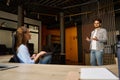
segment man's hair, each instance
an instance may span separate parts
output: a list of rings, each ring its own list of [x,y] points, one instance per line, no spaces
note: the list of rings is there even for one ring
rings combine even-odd
[[[98,22],[102,23],[102,20],[99,18],[95,18],[93,22],[96,21],[100,21]]]

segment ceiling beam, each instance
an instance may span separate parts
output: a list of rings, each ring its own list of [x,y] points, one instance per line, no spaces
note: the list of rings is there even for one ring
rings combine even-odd
[[[84,3],[71,6],[63,7],[63,9],[67,9],[77,7],[87,5],[92,3],[97,2],[97,0],[94,0]]]
[[[57,17],[57,15],[51,14],[42,13],[34,12],[29,12],[32,14],[37,14],[45,16],[50,16]]]
[[[69,17],[81,15],[86,15],[92,13],[91,11],[87,12],[83,12],[75,14],[66,15],[63,17]]]

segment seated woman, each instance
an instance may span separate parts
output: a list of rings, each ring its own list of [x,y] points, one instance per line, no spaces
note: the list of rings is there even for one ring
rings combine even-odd
[[[37,54],[33,54],[31,58],[27,45],[27,43],[31,38],[31,37],[29,29],[23,26],[21,28],[20,26],[17,30],[16,35],[16,42],[15,49],[18,57],[20,61],[20,63],[27,63],[32,64],[36,63],[45,64],[49,64],[51,61],[51,55],[47,55],[47,52],[43,51],[42,51]]]

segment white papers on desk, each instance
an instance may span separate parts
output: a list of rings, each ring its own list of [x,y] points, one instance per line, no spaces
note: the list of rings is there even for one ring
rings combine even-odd
[[[111,72],[107,69],[105,68],[81,68],[80,73],[80,80],[118,80],[120,79]]]

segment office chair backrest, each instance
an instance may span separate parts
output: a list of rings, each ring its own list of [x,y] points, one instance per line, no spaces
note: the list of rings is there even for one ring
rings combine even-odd
[[[13,55],[10,59],[9,62],[18,63],[20,63],[20,61],[16,53],[15,48],[15,35],[13,33],[12,38],[12,51]]]
[[[18,55],[14,55],[10,58],[9,62],[16,63],[20,63],[20,61],[18,57],[16,56]]]

